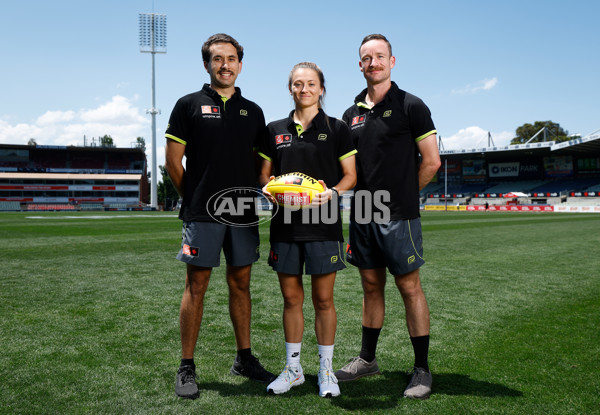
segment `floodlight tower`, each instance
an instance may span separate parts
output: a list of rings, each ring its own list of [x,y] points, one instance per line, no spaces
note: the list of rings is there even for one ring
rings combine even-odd
[[[152,107],[145,112],[151,114],[152,118],[152,164],[151,187],[151,206],[157,208],[157,177],[158,175],[156,157],[156,115],[160,114],[160,110],[155,107],[155,53],[166,53],[166,15],[162,14],[148,13],[139,13],[139,44],[141,53],[151,53],[152,57]]]

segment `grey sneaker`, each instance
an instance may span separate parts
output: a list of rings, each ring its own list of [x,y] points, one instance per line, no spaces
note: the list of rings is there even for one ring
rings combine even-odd
[[[430,396],[432,389],[432,376],[430,372],[424,371],[426,369],[414,367],[411,379],[407,387],[404,392],[404,397],[415,399],[426,399]]]
[[[176,395],[183,398],[196,399],[199,395],[199,391],[195,380],[196,376],[194,367],[190,365],[179,367],[176,378],[175,391]]]
[[[358,356],[353,358],[343,367],[335,372],[334,374],[338,381],[343,382],[356,380],[366,376],[376,375],[380,374],[376,359],[371,362],[367,362]]]

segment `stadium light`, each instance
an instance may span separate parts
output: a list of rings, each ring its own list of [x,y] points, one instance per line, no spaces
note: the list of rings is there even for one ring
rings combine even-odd
[[[160,114],[160,110],[156,108],[155,101],[155,53],[166,53],[166,40],[167,36],[166,25],[166,15],[162,14],[148,13],[139,13],[139,44],[141,53],[150,53],[152,56],[152,107],[145,112],[151,114],[152,118],[152,165],[151,188],[151,206],[157,209],[157,180],[158,172],[156,158],[156,115]]]

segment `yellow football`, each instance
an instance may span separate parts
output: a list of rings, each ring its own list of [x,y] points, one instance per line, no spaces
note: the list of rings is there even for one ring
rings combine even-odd
[[[315,194],[322,193],[324,190],[323,186],[315,179],[305,174],[298,172],[294,172],[279,176],[267,184],[267,189],[280,206],[292,208],[302,208],[310,206]]]

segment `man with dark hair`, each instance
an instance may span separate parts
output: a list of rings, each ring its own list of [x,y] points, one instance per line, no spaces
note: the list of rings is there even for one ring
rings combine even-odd
[[[368,86],[356,97],[355,102],[342,116],[349,126],[357,152],[357,183],[353,200],[347,252],[347,261],[359,268],[363,290],[362,347],[359,355],[334,374],[339,381],[349,381],[380,373],[375,356],[378,339],[384,321],[386,269],[393,275],[405,305],[407,326],[415,355],[413,374],[403,396],[411,398],[426,399],[431,393],[432,379],[428,364],[429,336],[430,323],[428,305],[420,283],[419,268],[424,264],[420,220],[419,193],[431,180],[441,164],[437,146],[436,133],[429,109],[419,98],[400,89],[391,79],[391,69],[396,65],[389,41],[383,35],[375,34],[364,37],[359,50],[359,65]],[[365,213],[379,219],[365,220]],[[377,198],[383,192],[385,197]],[[366,194],[371,197],[359,197]]]
[[[232,37],[228,35],[223,33],[219,33],[212,36],[204,43],[201,49],[202,55],[203,60],[205,64],[210,61],[211,57],[211,53],[210,48],[213,44],[218,43],[229,43],[236,49],[238,60],[241,64],[244,54],[244,50],[242,46]]]
[[[166,132],[166,169],[179,195],[183,198],[179,217],[183,220],[182,243],[177,258],[187,265],[185,286],[180,309],[180,329],[182,352],[181,364],[177,374],[175,389],[177,396],[194,399],[199,393],[196,381],[194,354],[203,314],[203,302],[213,267],[220,266],[220,253],[223,248],[227,264],[226,275],[229,291],[229,311],[235,334],[237,350],[231,373],[264,382],[271,382],[276,376],[265,370],[251,352],[250,341],[251,300],[249,288],[252,263],[258,260],[259,235],[257,226],[231,226],[218,221],[210,210],[209,199],[227,189],[255,188],[257,180],[254,151],[264,133],[265,123],[263,112],[259,106],[243,97],[235,82],[242,68],[243,48],[230,35],[218,34],[209,38],[202,48],[204,66],[210,77],[210,84],[205,84],[200,91],[184,96],[178,100],[171,114]],[[182,164],[185,155],[186,167]]]

